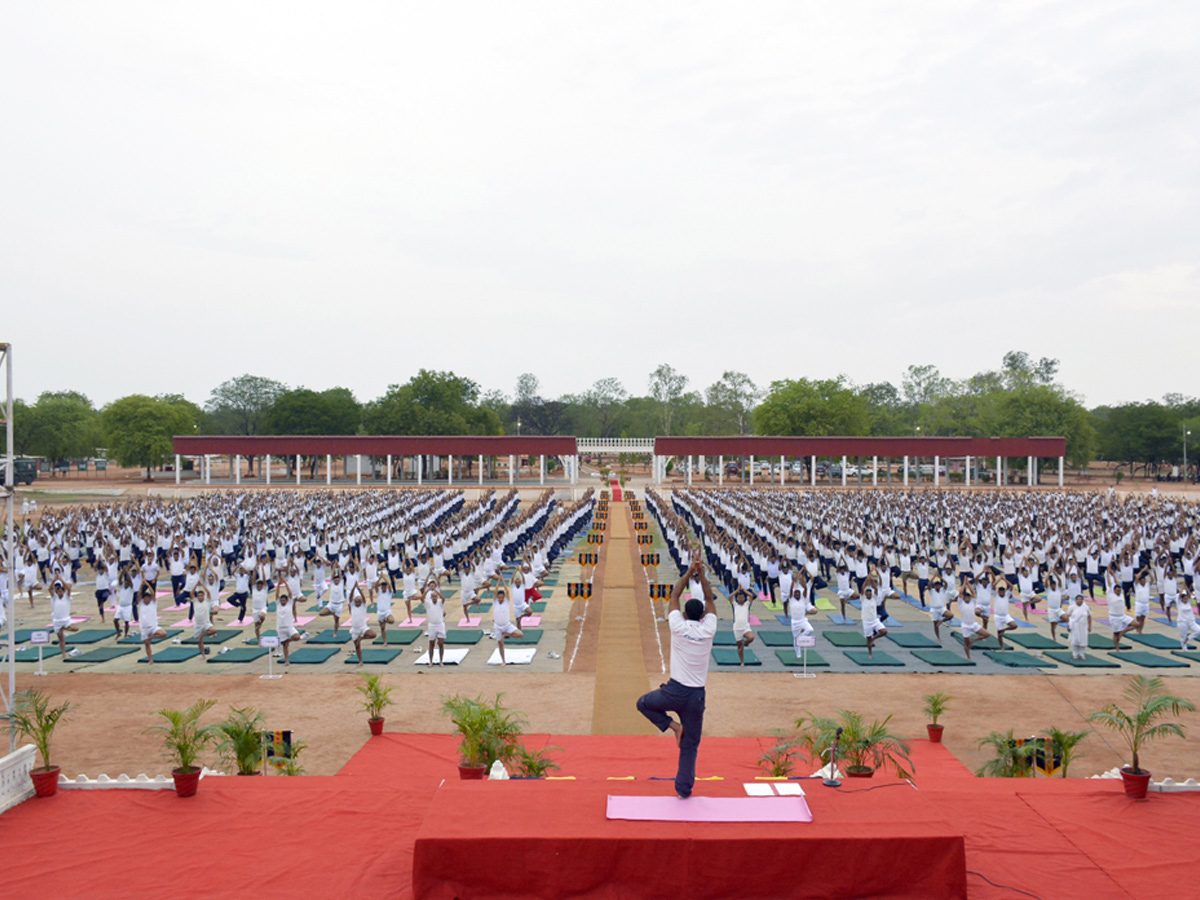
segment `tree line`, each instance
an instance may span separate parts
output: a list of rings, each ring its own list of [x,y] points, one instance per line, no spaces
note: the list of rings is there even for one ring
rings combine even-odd
[[[1162,399],[1087,409],[1073,392],[1056,380],[1059,361],[1014,351],[1004,355],[1000,367],[957,380],[945,376],[933,365],[909,365],[898,386],[886,381],[858,386],[846,377],[785,379],[760,388],[745,372],[728,371],[705,389],[693,388],[688,377],[665,363],[649,374],[645,394],[631,394],[617,378],[601,378],[583,393],[546,397],[535,374],[520,375],[511,396],[450,372],[421,370],[404,383],[390,385],[382,396],[361,403],[349,389],[292,387],[262,376],[242,375],[218,384],[202,406],[178,395],[130,395],[96,409],[85,394],[74,391],[42,393],[33,404],[17,401],[14,413],[15,449],[19,455],[43,456],[55,462],[93,456],[102,451],[121,466],[152,468],[170,460],[173,435],[202,433],[235,435],[418,434],[571,434],[583,437],[652,437],[660,435],[1064,436],[1070,465],[1082,468],[1098,458],[1150,474],[1180,462],[1190,430],[1200,443],[1200,400],[1170,393]]]

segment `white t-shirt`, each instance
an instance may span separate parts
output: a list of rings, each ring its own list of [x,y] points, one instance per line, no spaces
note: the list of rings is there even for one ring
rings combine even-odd
[[[704,687],[706,683],[709,656],[717,628],[718,620],[715,614],[707,613],[701,621],[687,620],[681,610],[672,610],[667,618],[671,634],[671,678],[682,685],[690,687]]]

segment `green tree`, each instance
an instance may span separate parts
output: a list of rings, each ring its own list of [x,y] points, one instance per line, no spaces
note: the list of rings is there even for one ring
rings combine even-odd
[[[480,404],[480,389],[474,381],[457,376],[450,372],[439,372],[422,369],[405,385],[391,385],[383,396],[366,405],[363,412],[364,429],[370,434],[425,435],[468,435],[501,434],[504,430],[497,412]]]
[[[72,391],[46,392],[40,395],[36,404],[26,409],[25,416],[29,421],[27,436],[27,452],[57,462],[73,458],[93,456],[103,440],[98,413],[85,395]],[[14,427],[17,427],[17,415],[14,409]]]
[[[1005,437],[1044,436],[1061,436],[1065,438],[1067,459],[1073,466],[1084,467],[1093,459],[1095,451],[1096,439],[1092,418],[1077,400],[1056,385],[1028,384],[1006,392],[996,404],[995,436]]]
[[[913,417],[909,408],[904,402],[899,390],[889,382],[867,384],[859,392],[867,403],[868,410],[869,432],[872,436],[893,436],[911,433]]]
[[[756,410],[754,417],[756,432],[761,435],[853,436],[867,434],[869,429],[868,402],[847,381],[843,375],[835,379],[815,380],[804,379],[777,381],[772,383],[769,393]]]
[[[672,427],[679,402],[685,394],[689,379],[668,364],[662,363],[652,372],[649,378],[650,395],[659,406],[659,421],[664,437],[672,434]]]
[[[361,422],[362,408],[350,390],[345,388],[337,387],[320,392],[301,387],[286,391],[276,398],[269,412],[266,425],[271,433],[283,435],[353,435],[357,433]]]
[[[705,423],[708,433],[718,435],[745,435],[751,431],[753,410],[763,394],[749,376],[741,372],[729,370],[705,390],[705,399],[707,406]]]
[[[261,434],[266,431],[270,412],[277,398],[286,391],[286,386],[275,380],[246,374],[227,380],[214,388],[205,406],[206,411],[213,417],[213,423],[220,434],[235,435],[250,435]]]
[[[619,435],[624,405],[629,395],[618,379],[610,377],[597,380],[589,390],[576,399],[579,417],[585,424],[584,435],[591,437],[613,437]]]
[[[102,421],[110,458],[122,466],[146,468],[148,481],[153,467],[164,464],[173,454],[173,436],[193,433],[195,423],[194,414],[184,405],[142,395],[131,395],[112,402],[103,410]]]

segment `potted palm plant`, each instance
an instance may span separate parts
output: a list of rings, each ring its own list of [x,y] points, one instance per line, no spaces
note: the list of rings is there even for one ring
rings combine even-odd
[[[888,727],[891,715],[882,720],[867,721],[860,713],[848,710],[840,710],[836,720],[843,731],[840,740],[841,754],[846,763],[845,771],[848,777],[871,777],[875,771],[890,768],[901,778],[911,778],[914,767],[910,755],[909,745]]]
[[[216,749],[225,763],[236,767],[238,775],[250,776],[260,775],[264,751],[262,725],[266,716],[252,707],[246,708],[232,708],[228,718],[216,726],[220,739]]]
[[[939,691],[924,697],[924,712],[929,718],[927,729],[929,740],[936,743],[941,743],[944,730],[944,726],[939,723],[940,716],[945,713],[949,700],[954,699],[945,692]]]
[[[67,702],[51,707],[49,696],[39,691],[30,690],[21,693],[8,716],[20,733],[31,740],[41,761],[41,766],[31,770],[30,775],[37,798],[53,796],[57,791],[60,767],[51,765],[50,760],[51,743],[55,729],[74,706]]]
[[[176,764],[172,771],[177,795],[182,798],[195,795],[203,768],[196,764],[201,753],[216,741],[218,733],[216,725],[201,726],[199,722],[203,715],[215,705],[216,700],[199,700],[186,710],[160,709],[156,713],[164,722],[146,729],[144,733],[161,735],[165,757]]]
[[[380,675],[363,673],[364,683],[355,687],[365,699],[360,703],[368,715],[368,722],[372,736],[378,736],[383,733],[384,719],[382,715],[383,709],[395,702],[389,697],[394,687],[383,687]]]
[[[792,775],[797,759],[801,753],[802,739],[795,735],[789,735],[782,733],[776,733],[776,742],[758,758],[758,765],[769,777],[778,778],[786,778]]]
[[[535,750],[531,750],[523,744],[519,744],[516,749],[513,759],[515,773],[512,778],[534,779],[543,778],[551,771],[558,771],[561,767],[548,755],[553,751],[561,752],[563,748],[556,746],[548,746]]]
[[[482,779],[496,760],[508,762],[517,754],[518,740],[523,732],[524,717],[502,705],[503,694],[499,694],[492,702],[457,695],[443,699],[443,711],[451,720],[460,737],[459,750],[459,770],[461,779]]]
[[[1148,741],[1173,735],[1182,738],[1186,735],[1184,726],[1174,722],[1157,721],[1167,714],[1177,715],[1184,711],[1195,711],[1196,706],[1187,699],[1165,693],[1163,679],[1137,675],[1132,678],[1124,693],[1132,709],[1127,710],[1115,704],[1109,704],[1089,716],[1089,721],[1105,726],[1117,732],[1125,741],[1131,755],[1131,764],[1121,768],[1121,773],[1126,795],[1136,799],[1145,798],[1151,773],[1140,768],[1139,752]]]

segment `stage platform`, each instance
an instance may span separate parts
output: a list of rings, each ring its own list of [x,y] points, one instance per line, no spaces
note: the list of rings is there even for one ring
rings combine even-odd
[[[971,900],[1009,900],[1018,889],[1043,900],[1178,900],[1200,849],[1200,794],[1152,794],[1147,801],[1127,800],[1118,781],[975,779],[943,746],[915,740],[916,787],[879,777],[830,790],[816,781],[802,781],[813,816],[813,824],[686,824],[606,821],[605,798],[612,793],[673,796],[674,743],[669,736],[538,736],[529,745],[557,744],[565,749],[555,755],[570,782],[459,783],[453,736],[390,734],[369,740],[336,777],[205,778],[195,798],[179,799],[171,791],[61,791],[56,798],[27,801],[0,816],[3,895],[134,900],[172,896],[198,884],[205,895],[252,900],[295,900],[297,896],[410,898],[441,890],[437,878],[486,880],[489,896],[547,897],[555,885],[572,884],[590,897],[707,896],[703,878],[724,884],[723,897],[831,896],[803,891],[831,869],[859,878],[854,896],[908,897],[901,876],[896,887],[867,890],[878,878],[908,873],[903,851],[877,860],[872,844],[917,836],[961,835],[965,857],[966,895]],[[700,749],[696,796],[738,796],[757,774],[756,759],[773,741],[768,738],[706,738]],[[625,835],[631,853],[646,854],[641,883],[613,883],[596,855],[618,856],[607,836]],[[443,840],[454,829],[480,836],[474,844],[463,842],[415,862],[418,842]],[[805,836],[845,836],[842,846],[809,865],[802,856]],[[112,835],[145,835],[148,859],[113,843]],[[492,855],[500,843],[507,852],[495,866]],[[720,830],[728,847],[705,833]],[[485,896],[464,888],[459,897]]]
[[[660,796],[682,805],[693,801],[676,800],[671,782],[513,781],[476,784],[449,780],[438,790],[415,843],[413,887],[416,900],[515,900],[519,898],[644,898],[685,897],[691,900],[724,900],[739,897],[809,898],[891,897],[918,900],[956,900],[967,896],[964,838],[915,788],[903,783],[868,793],[855,786],[844,793],[807,781],[813,822],[757,823],[632,821],[606,819],[607,796]],[[698,786],[703,796],[746,797],[742,781],[721,781]],[[782,804],[784,797],[758,799],[761,804]]]

